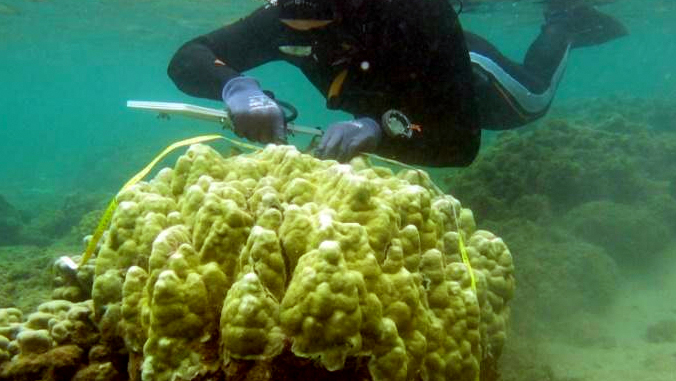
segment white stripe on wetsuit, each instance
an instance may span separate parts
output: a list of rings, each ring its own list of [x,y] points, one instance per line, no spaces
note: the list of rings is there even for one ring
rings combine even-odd
[[[568,56],[570,50],[569,46],[551,79],[549,87],[543,92],[539,94],[533,93],[517,80],[509,74],[495,62],[489,58],[474,52],[470,52],[470,58],[472,63],[478,65],[485,71],[491,74],[497,81],[516,101],[523,109],[529,113],[537,114],[543,112],[549,105],[554,97],[555,91],[564,73]]]

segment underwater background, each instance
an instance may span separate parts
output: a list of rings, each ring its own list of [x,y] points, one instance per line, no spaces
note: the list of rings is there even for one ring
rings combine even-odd
[[[544,120],[511,132],[487,134],[479,159],[467,169],[433,169],[437,183],[474,211],[478,224],[504,238],[514,256],[517,275],[517,296],[512,305],[512,327],[502,361],[504,380],[673,380],[676,369],[676,211],[676,0],[622,0],[598,2],[601,9],[624,21],[631,35],[604,45],[574,51],[550,113]],[[121,185],[171,142],[194,135],[218,132],[218,126],[184,119],[159,120],[151,114],[125,108],[128,99],[187,102],[218,108],[218,103],[189,97],[177,90],[166,75],[166,65],[176,49],[187,40],[242,17],[262,3],[251,0],[86,0],[0,0],[0,275],[0,307],[16,306],[27,311],[49,296],[49,266],[58,256],[78,254],[83,236],[91,232],[103,208]],[[460,19],[465,27],[488,38],[508,56],[519,61],[541,25],[542,5],[535,1],[467,3]],[[324,100],[294,67],[275,63],[251,71],[264,86],[298,107],[300,125],[324,126],[347,115],[324,110]],[[217,143],[224,153],[230,148],[225,143]],[[173,164],[174,156],[158,167]]]

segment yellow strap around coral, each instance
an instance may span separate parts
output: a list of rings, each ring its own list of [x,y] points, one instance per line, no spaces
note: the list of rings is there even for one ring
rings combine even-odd
[[[375,159],[384,162],[403,168],[409,169],[410,170],[415,171],[422,177],[424,177],[422,170],[414,166],[395,160],[383,157],[375,154],[369,153],[360,153],[363,155],[371,159]],[[428,176],[429,183],[437,194],[438,195],[443,195],[444,193]]]
[[[212,134],[187,139],[176,142],[167,147],[159,154],[145,167],[128,181],[123,186],[118,193],[123,191],[129,188],[141,180],[152,170],[155,165],[175,149],[185,146],[218,139],[225,139],[229,141],[234,141],[220,135]],[[79,266],[84,265],[91,257],[100,239],[111,221],[113,214],[118,205],[116,195],[109,204],[101,218],[93,235],[92,236],[80,261]],[[242,145],[249,146],[244,143],[236,142]],[[258,148],[254,146],[255,150]]]
[[[459,226],[458,219],[460,218],[460,214],[456,212],[454,204],[453,206],[453,212],[455,219],[456,228],[458,233],[458,244],[462,259],[468,270],[470,277],[470,282],[471,288],[477,297],[477,304],[478,302],[478,295],[476,285],[476,281],[475,277],[464,242],[463,234]],[[479,368],[475,377],[475,381],[480,381],[481,358],[478,362]]]
[[[461,254],[463,262],[468,269],[470,277],[471,283],[471,288],[476,295],[477,292],[475,276],[467,254],[462,233],[458,226],[458,235],[459,247]]]
[[[463,262],[468,269],[470,277],[472,290],[476,293],[476,282],[473,270],[469,260],[461,230],[458,223],[458,219],[460,216],[455,210],[455,206],[453,206],[453,212],[455,216],[455,222],[458,235],[458,244]],[[416,171],[419,173],[423,171],[413,166],[391,159],[385,158],[376,154],[362,153],[367,157],[376,159],[391,164],[404,168]],[[440,188],[430,179],[429,180],[431,185],[438,194],[443,194]]]
[[[153,168],[156,164],[174,150],[174,149],[189,145],[195,144],[207,141],[224,138],[223,136],[214,134],[212,135],[207,135],[190,138],[176,142],[167,147],[139,172],[124,184],[120,191],[120,192],[125,190],[132,186],[144,178]]]
[[[113,198],[104,212],[97,226],[97,227],[88,243],[85,252],[82,257],[78,266],[84,265],[89,259],[93,253],[99,241],[112,218],[113,213],[118,206],[117,201],[115,196]]]
[[[475,277],[472,267],[470,263],[466,248],[464,243],[464,239],[458,223],[460,215],[455,213],[455,207],[453,207],[453,211],[455,215],[455,221],[458,234],[458,244],[462,259],[468,270],[470,277],[470,282],[471,288],[477,297],[477,304],[478,302],[478,296]],[[474,381],[480,381],[481,358],[478,362],[479,368],[475,377]]]
[[[452,204],[457,233],[458,233],[458,245],[462,260],[468,270],[470,277],[470,284],[472,290],[478,298],[475,275],[468,256],[462,232],[459,226],[458,219],[460,218],[460,214],[456,212],[454,204]],[[414,170],[421,174],[421,170],[413,166],[391,159],[385,158],[375,154],[361,153],[367,157],[375,159],[407,169]],[[444,194],[438,186],[430,179],[429,179],[432,186],[438,194]],[[475,377],[475,381],[480,381],[480,371],[481,361],[479,361],[479,368]]]

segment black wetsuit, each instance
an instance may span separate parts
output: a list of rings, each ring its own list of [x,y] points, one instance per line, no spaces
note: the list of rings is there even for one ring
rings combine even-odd
[[[180,48],[171,61],[167,72],[182,91],[195,96],[219,100],[224,83],[242,72],[270,61],[281,60],[296,65],[327,99],[327,106],[345,111],[357,117],[368,116],[379,122],[382,114],[389,109],[396,109],[407,115],[411,122],[422,127],[409,139],[384,137],[377,153],[408,163],[432,166],[467,166],[474,160],[480,145],[481,128],[503,129],[521,125],[544,113],[547,108],[523,112],[500,84],[501,74],[491,67],[491,62],[525,83],[532,79],[534,87],[548,87],[549,79],[541,81],[526,72],[522,66],[511,63],[484,40],[475,35],[467,34],[467,42],[479,50],[470,57],[465,36],[455,13],[447,0],[393,0],[373,2],[372,7],[386,7],[346,17],[323,28],[306,31],[293,30],[279,21],[279,8],[267,5],[241,20],[188,42]],[[346,74],[341,82],[341,73]]]

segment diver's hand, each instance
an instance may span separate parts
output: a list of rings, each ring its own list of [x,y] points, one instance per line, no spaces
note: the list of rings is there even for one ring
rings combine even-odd
[[[315,153],[316,156],[321,159],[335,159],[341,162],[348,161],[360,152],[373,152],[378,146],[382,138],[382,132],[380,127],[376,121],[370,118],[360,118],[355,120],[335,123],[330,125]]]
[[[229,112],[235,133],[239,136],[262,143],[281,143],[286,141],[284,119],[283,112],[276,102],[264,93],[256,80],[250,77],[241,76],[233,78],[226,83],[222,92],[222,98]]]

